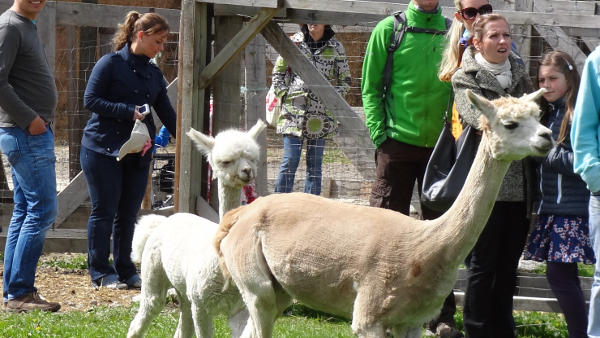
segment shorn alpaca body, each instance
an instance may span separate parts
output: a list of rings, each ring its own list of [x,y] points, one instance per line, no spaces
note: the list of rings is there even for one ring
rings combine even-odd
[[[539,107],[534,101],[542,92],[537,92],[521,98],[502,98],[491,102],[468,91],[470,101],[482,111],[483,134],[481,144],[464,187],[453,206],[437,220],[420,221],[391,210],[346,204],[302,193],[272,195],[259,198],[251,204],[231,211],[222,220],[214,243],[221,259],[223,273],[232,278],[241,293],[253,322],[253,337],[271,337],[274,321],[293,298],[315,309],[351,318],[353,332],[361,337],[385,337],[385,329],[391,329],[395,337],[420,337],[420,325],[436,316],[455,282],[457,268],[475,244],[488,219],[502,181],[511,161],[530,155],[543,155],[552,148],[551,131],[539,123]],[[312,210],[302,214],[297,210]]]
[[[128,337],[142,337],[152,320],[164,307],[167,291],[172,286],[176,291],[179,302],[180,316],[174,337],[191,337],[195,333],[198,338],[213,336],[213,317],[220,313],[229,316],[229,325],[234,337],[242,336],[248,317],[239,293],[235,287],[222,292],[224,281],[219,265],[218,257],[211,243],[218,227],[216,223],[193,214],[178,213],[168,217],[153,215],[145,216],[139,220],[134,233],[132,259],[137,262],[141,262],[142,285],[139,310],[129,327]],[[219,185],[220,218],[227,211],[240,205],[240,195],[242,187],[254,180],[259,159],[259,146],[255,141],[266,125],[261,120],[248,132],[228,130],[218,134],[214,139],[192,129],[188,134],[199,150],[207,156]]]

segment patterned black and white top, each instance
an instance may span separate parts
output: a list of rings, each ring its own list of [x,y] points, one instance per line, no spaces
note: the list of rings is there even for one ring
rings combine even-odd
[[[335,133],[337,124],[332,113],[323,104],[317,95],[311,91],[303,80],[291,69],[283,58],[279,56],[273,69],[272,79],[276,94],[283,99],[281,114],[277,123],[277,133],[312,139],[328,137]],[[342,97],[346,95],[351,85],[350,69],[343,45],[333,37],[335,33],[327,26],[324,37],[317,42],[313,41],[309,34],[298,32],[291,39],[317,69],[335,88]]]

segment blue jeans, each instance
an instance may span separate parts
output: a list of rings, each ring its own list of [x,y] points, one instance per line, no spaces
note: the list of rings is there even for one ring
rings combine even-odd
[[[113,157],[95,152],[82,146],[80,156],[81,166],[87,181],[92,208],[87,227],[88,233],[88,258],[89,272],[92,280],[96,280],[110,274],[118,273],[121,281],[125,281],[138,272],[130,257],[135,224],[145,191],[149,172],[149,163],[140,161],[140,154],[129,154],[120,161]],[[113,241],[113,248],[114,266],[109,263],[109,259],[111,244],[111,234]]]
[[[303,138],[287,135],[283,135],[284,151],[283,157],[275,187],[275,193],[287,193],[292,192],[296,172],[301,156],[303,142]],[[306,165],[307,169],[305,181],[304,192],[317,195],[320,195],[321,190],[322,168],[322,163],[325,141],[324,139],[307,139]]]
[[[54,221],[57,214],[57,199],[54,146],[54,135],[50,128],[43,134],[32,136],[26,131],[16,127],[9,128],[3,127],[0,131],[0,150],[7,156],[11,167],[11,171],[14,188],[14,206],[12,216],[8,230],[4,254],[3,297],[4,301],[20,297],[36,291],[34,284],[35,275],[37,264],[43,248],[46,232]]]
[[[591,291],[589,308],[587,333],[590,338],[600,338],[600,196],[596,195],[591,195],[589,203],[589,231],[590,241],[596,258],[595,269]]]

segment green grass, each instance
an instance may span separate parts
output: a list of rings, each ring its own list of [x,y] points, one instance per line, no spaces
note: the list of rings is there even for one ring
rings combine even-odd
[[[593,266],[595,265],[587,265],[582,263],[578,263],[578,275],[582,277],[593,277],[595,267]],[[546,264],[542,264],[535,269],[529,272],[544,275],[546,274]]]
[[[87,312],[45,313],[37,311],[25,314],[13,314],[5,312],[0,312],[0,337],[79,337],[83,338],[92,337],[125,337],[130,322],[137,310],[137,306],[132,307],[100,307]],[[286,311],[285,315],[277,321],[274,331],[274,337],[297,338],[313,338],[332,337],[336,338],[353,337],[349,322],[323,313],[310,310],[300,305],[295,305]],[[544,313],[517,311],[515,315],[519,337],[534,338],[567,337],[566,325],[561,315]],[[167,307],[153,322],[148,331],[147,337],[167,337],[172,336],[176,328],[178,315],[177,310],[172,307]],[[230,336],[225,317],[220,315],[215,321],[215,338],[224,338]],[[462,327],[462,318],[459,311],[455,317],[459,326]]]
[[[129,308],[119,307],[111,308],[103,307],[87,312],[74,312],[50,314],[37,311],[25,314],[12,314],[5,312],[0,312],[0,337],[79,337],[83,338],[92,337],[125,337],[130,323],[137,310],[136,306]],[[285,317],[277,321],[273,336],[294,338],[301,337],[353,337],[348,323],[338,321],[330,322],[322,318],[292,317]],[[177,324],[177,310],[170,308],[163,311],[153,322],[146,337],[168,337],[173,335]],[[215,321],[215,338],[224,338],[231,336],[224,316],[219,316]]]
[[[65,269],[71,269],[88,270],[87,255],[78,253],[73,254],[68,254],[57,256],[52,255],[48,256],[42,256],[37,266],[54,267]]]

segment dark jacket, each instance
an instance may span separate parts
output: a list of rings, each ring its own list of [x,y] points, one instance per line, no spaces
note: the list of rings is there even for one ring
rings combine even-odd
[[[539,184],[540,194],[539,204],[537,208],[538,214],[549,214],[565,216],[583,216],[587,217],[588,213],[589,192],[584,182],[579,175],[575,174],[573,168],[573,152],[570,141],[569,132],[567,132],[565,141],[559,145],[556,145],[543,160],[539,167],[540,180]],[[550,110],[547,114],[548,121],[545,125],[552,130],[554,140],[557,140],[565,110],[564,102],[561,100],[550,105]]]
[[[117,52],[106,54],[97,62],[93,69],[87,84],[84,96],[84,106],[93,113],[84,130],[82,145],[90,150],[107,155],[116,157],[121,147],[129,138],[134,124],[133,117],[135,106],[147,103],[154,108],[158,116],[171,134],[175,136],[176,128],[176,114],[167,95],[166,83],[161,70],[146,57],[132,54],[128,44]],[[143,121],[147,126],[151,139],[156,133],[156,128],[151,113]],[[144,157],[144,161],[150,161],[153,151],[148,151]]]

